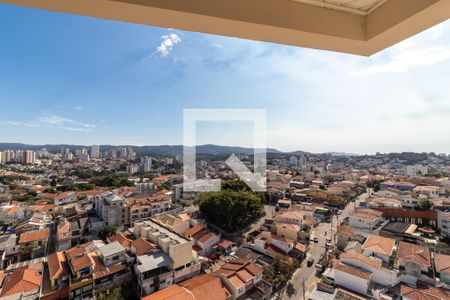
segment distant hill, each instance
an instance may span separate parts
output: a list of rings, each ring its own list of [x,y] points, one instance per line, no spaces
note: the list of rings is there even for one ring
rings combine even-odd
[[[335,156],[343,156],[347,157],[354,156],[362,156],[359,154],[352,153],[342,152],[326,152],[326,154],[329,154]]]
[[[100,151],[107,151],[107,150],[119,147],[132,147],[134,151],[138,154],[178,155],[183,153],[183,145],[165,145],[143,146],[121,145],[122,146],[112,145],[100,145]],[[39,150],[44,148],[53,153],[61,152],[61,148],[69,148],[74,152],[75,150],[83,147],[88,148],[92,146],[82,145],[56,144],[33,145],[18,143],[0,143],[0,150]],[[253,154],[253,148],[233,146],[224,146],[208,144],[197,146],[197,154],[209,154],[216,155],[236,153],[245,154]],[[267,153],[282,153],[282,152],[272,148],[268,148]]]

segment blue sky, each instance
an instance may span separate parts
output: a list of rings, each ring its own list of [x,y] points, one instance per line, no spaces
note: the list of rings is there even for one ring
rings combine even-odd
[[[267,145],[282,150],[303,150],[315,152],[336,151],[367,153],[398,151],[421,151],[450,152],[450,29],[448,21],[377,54],[370,58],[183,31],[144,26],[17,7],[0,4],[0,142],[100,144],[122,144],[149,145],[182,143],[182,116],[184,108],[262,108],[267,110]],[[198,128],[199,143],[252,146],[248,123],[228,124],[210,122]]]

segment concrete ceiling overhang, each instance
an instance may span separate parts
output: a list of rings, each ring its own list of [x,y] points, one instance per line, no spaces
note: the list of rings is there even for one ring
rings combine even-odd
[[[134,23],[229,36],[269,42],[369,56],[390,46],[448,19],[450,15],[450,0],[6,0],[1,2],[35,8]]]

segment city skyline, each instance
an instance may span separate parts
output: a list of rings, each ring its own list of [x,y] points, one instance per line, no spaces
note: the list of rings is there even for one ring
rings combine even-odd
[[[0,96],[2,100],[0,141],[36,144],[53,144],[182,145],[182,113],[184,108],[265,108],[268,116],[267,146],[284,151],[302,150],[317,153],[335,151],[358,153],[393,152],[405,151],[447,153],[450,148],[450,134],[441,129],[450,115],[449,83],[450,51],[450,25],[448,21],[369,58],[196,33],[150,27],[2,5],[0,13],[4,25],[0,31],[7,43],[0,50]],[[210,129],[215,126],[204,126],[202,143],[250,147],[247,134],[236,136],[234,132],[246,132],[247,124],[218,124],[217,131]]]

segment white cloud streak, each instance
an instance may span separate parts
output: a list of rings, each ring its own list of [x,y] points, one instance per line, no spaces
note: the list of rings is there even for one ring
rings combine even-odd
[[[61,129],[69,131],[85,132],[89,132],[93,130],[96,126],[92,124],[81,122],[66,118],[56,115],[48,113],[45,113],[39,116],[38,116],[36,120],[28,122],[13,121],[7,120],[0,120],[0,124],[14,126],[19,126],[35,128],[50,128]]]
[[[162,41],[156,50],[162,58],[163,57],[167,57],[173,49],[173,47],[177,44],[181,42],[181,38],[175,33],[169,33],[171,34],[161,36]]]

